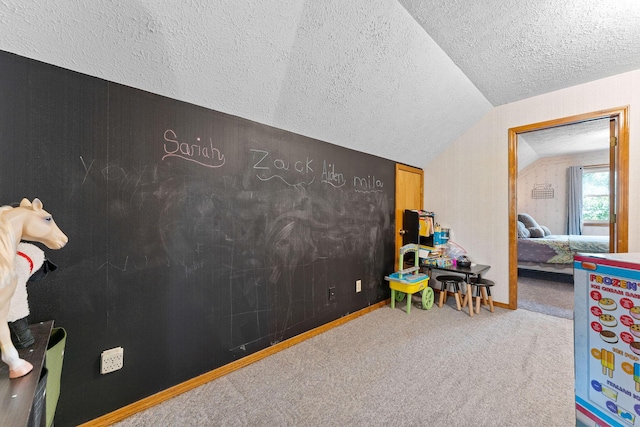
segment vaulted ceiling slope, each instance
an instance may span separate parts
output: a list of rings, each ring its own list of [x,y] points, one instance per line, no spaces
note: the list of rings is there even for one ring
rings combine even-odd
[[[538,1],[506,0],[398,0],[493,105],[497,106],[549,92],[640,68],[640,2],[636,0],[560,0]]]
[[[638,43],[620,44],[618,36],[632,37],[632,24],[638,29],[637,13],[612,14],[598,5],[605,4],[617,11],[620,3],[637,10],[636,0],[602,0],[574,13],[578,1],[525,2],[497,0],[493,1],[321,0],[288,0],[278,1],[248,0],[138,0],[122,2],[86,2],[35,0],[3,0],[0,4],[0,49],[108,80],[149,91],[414,166],[424,167],[496,105],[639,67]],[[615,31],[607,28],[614,16],[618,17]],[[566,21],[577,14],[578,22]]]
[[[99,8],[92,2],[3,0],[0,4],[0,49],[84,73],[192,103],[325,141],[422,168],[491,109],[491,105],[474,85],[396,0],[325,0],[321,1],[195,0],[100,2]]]

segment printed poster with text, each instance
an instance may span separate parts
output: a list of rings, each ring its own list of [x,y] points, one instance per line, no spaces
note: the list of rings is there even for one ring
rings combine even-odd
[[[589,400],[620,421],[631,426],[640,425],[640,360],[640,292],[638,282],[607,273],[588,272],[589,294],[589,329],[588,336],[590,353],[589,364]],[[606,269],[611,272],[617,269]],[[623,273],[622,268],[618,273]]]

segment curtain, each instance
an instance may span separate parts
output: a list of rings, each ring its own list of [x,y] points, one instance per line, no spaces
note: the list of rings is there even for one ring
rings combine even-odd
[[[572,235],[581,235],[582,229],[582,186],[583,170],[582,166],[573,166],[568,168],[568,185],[567,189],[568,197],[568,213],[567,234]]]

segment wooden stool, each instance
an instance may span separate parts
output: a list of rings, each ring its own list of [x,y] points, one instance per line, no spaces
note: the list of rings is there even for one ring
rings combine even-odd
[[[443,275],[436,277],[437,281],[441,282],[440,296],[439,301],[439,307],[442,307],[443,303],[446,303],[448,290],[451,286],[455,297],[457,310],[460,311],[461,309],[461,295],[460,284],[464,281],[463,277],[458,276],[454,275]]]
[[[496,284],[492,281],[487,279],[473,277],[470,280],[470,284],[475,287],[475,303],[476,307],[475,311],[478,315],[480,312],[480,303],[481,299],[486,306],[488,300],[490,312],[494,312],[493,300],[491,295],[490,288]]]

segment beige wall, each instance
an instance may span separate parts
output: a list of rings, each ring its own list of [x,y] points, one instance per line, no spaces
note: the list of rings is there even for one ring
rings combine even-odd
[[[523,169],[518,173],[517,190],[517,213],[529,213],[541,225],[547,225],[553,234],[567,234],[567,168],[571,166],[581,166],[605,164],[609,164],[609,150],[601,151],[569,155],[541,158]],[[532,191],[535,185],[549,184],[553,190],[553,198],[547,199],[532,199]]]
[[[638,140],[640,133],[640,114],[634,114],[635,109],[640,109],[640,70],[631,72],[535,97],[494,108],[436,159],[425,166],[425,209],[434,211],[440,224],[451,229],[451,239],[465,248],[474,262],[492,265],[486,277],[495,281],[494,300],[507,304],[509,299],[508,276],[509,272],[508,183],[508,129],[549,120],[629,105],[630,109],[629,162],[629,252],[640,252],[640,199],[632,197],[640,191],[640,144]]]

